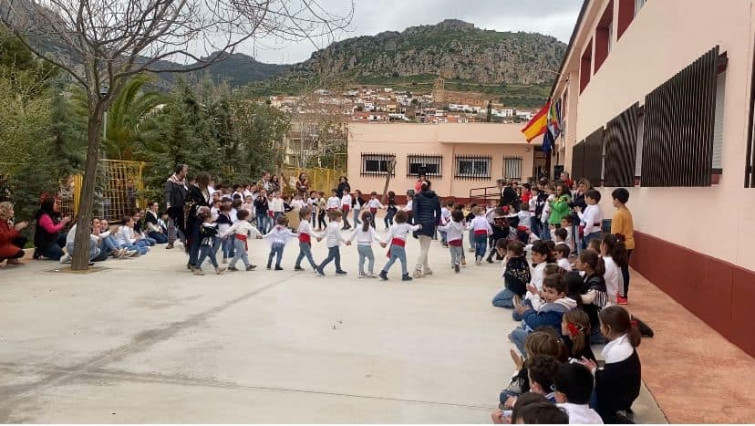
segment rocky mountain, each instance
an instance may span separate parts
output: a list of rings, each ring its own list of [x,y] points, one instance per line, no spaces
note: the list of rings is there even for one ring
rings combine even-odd
[[[566,51],[566,45],[553,37],[534,33],[501,32],[479,29],[472,24],[457,20],[447,20],[435,25],[411,27],[401,32],[385,32],[372,36],[357,37],[338,42],[314,53],[309,60],[292,66],[290,70],[272,79],[252,84],[252,90],[260,94],[283,93],[296,93],[303,83],[318,80],[325,82],[375,84],[402,86],[430,85],[440,75],[446,79],[446,89],[482,92],[502,99],[505,103],[531,106],[541,102]]]

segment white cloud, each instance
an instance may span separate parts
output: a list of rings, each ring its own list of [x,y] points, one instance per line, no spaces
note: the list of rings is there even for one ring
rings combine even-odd
[[[465,2],[454,0],[355,0],[355,9],[352,24],[352,32],[336,34],[334,39],[338,40],[365,35],[372,35],[385,31],[401,31],[411,26],[435,24],[445,19],[459,19],[471,23],[480,28],[493,29],[499,31],[516,31],[535,32],[551,35],[564,42],[568,43],[583,0],[476,0],[472,2]],[[271,40],[260,40],[254,45],[246,46],[243,51],[254,56],[258,61],[270,63],[295,63],[308,59],[313,52],[328,45],[331,40],[316,40],[315,44],[305,41],[294,43]],[[344,4],[347,0],[323,0],[322,4],[331,11],[338,13],[338,6]]]

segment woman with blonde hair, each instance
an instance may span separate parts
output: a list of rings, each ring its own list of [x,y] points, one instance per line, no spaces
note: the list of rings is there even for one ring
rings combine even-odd
[[[14,211],[12,203],[3,201],[0,205],[0,263],[7,259],[9,264],[21,264],[18,260],[24,256],[23,248],[27,242],[26,238],[20,236],[20,231],[27,227],[28,222],[21,222],[17,224],[13,224]]]

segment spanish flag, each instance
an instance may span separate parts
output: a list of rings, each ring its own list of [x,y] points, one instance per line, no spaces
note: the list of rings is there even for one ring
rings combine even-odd
[[[535,138],[541,135],[547,130],[548,122],[548,115],[551,104],[550,99],[546,104],[528,123],[522,131],[528,143],[532,141]]]

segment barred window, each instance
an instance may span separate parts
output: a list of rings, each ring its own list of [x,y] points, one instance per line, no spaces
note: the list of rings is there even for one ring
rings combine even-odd
[[[425,173],[429,177],[442,177],[442,156],[432,156],[417,154],[407,156],[407,176],[417,176],[421,173]]]
[[[491,179],[491,157],[485,156],[458,156],[455,158],[456,168],[455,177],[465,179]]]
[[[386,176],[390,170],[391,176],[395,175],[395,154],[361,154],[361,176]]]
[[[522,157],[503,157],[503,177],[506,179],[522,180]]]

